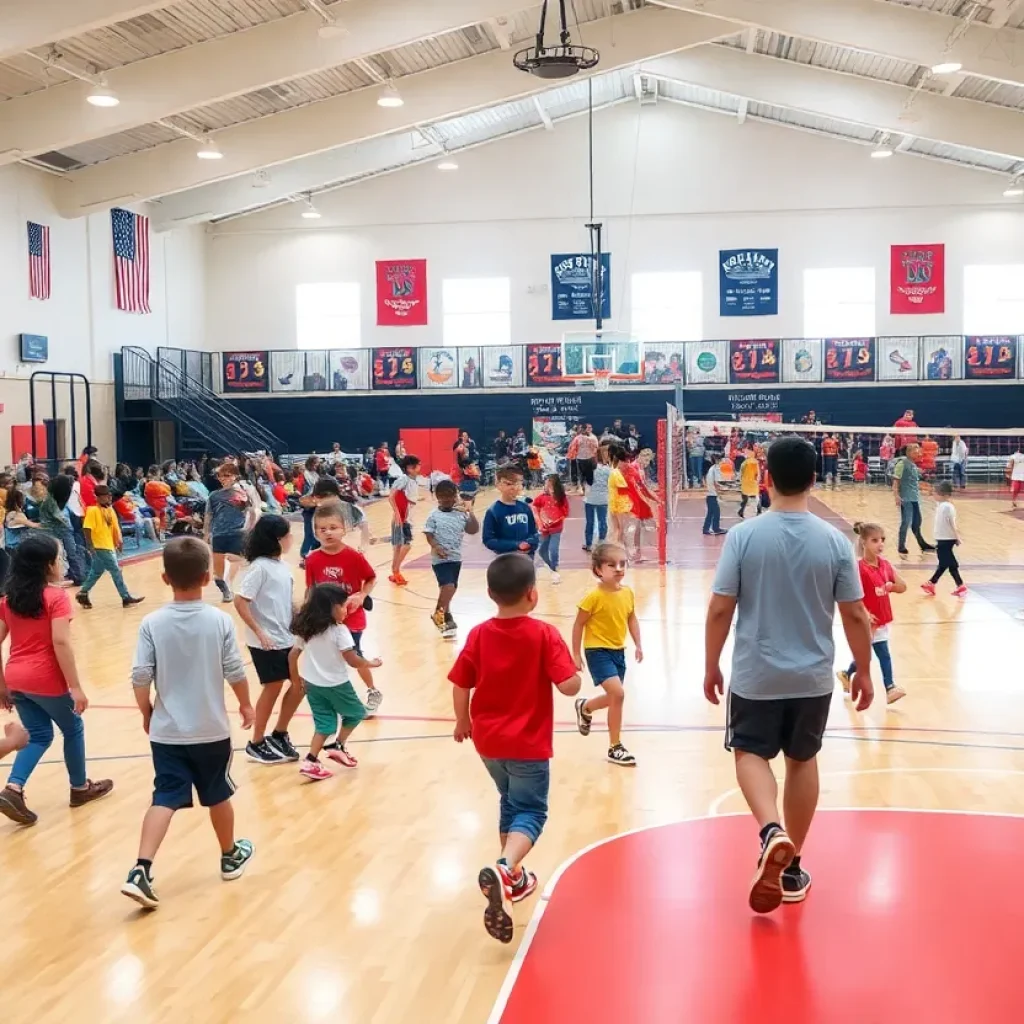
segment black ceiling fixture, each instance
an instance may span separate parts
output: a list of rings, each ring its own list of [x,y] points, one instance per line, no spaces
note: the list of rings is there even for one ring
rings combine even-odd
[[[572,44],[566,17],[565,0],[559,0],[560,27],[559,44],[554,46],[545,46],[545,27],[548,3],[543,0],[539,26],[534,46],[517,52],[513,58],[514,67],[543,79],[561,79],[571,77],[582,71],[594,68],[600,60],[600,52],[590,47]]]

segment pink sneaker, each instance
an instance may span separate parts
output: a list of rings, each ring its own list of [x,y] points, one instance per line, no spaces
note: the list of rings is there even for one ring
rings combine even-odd
[[[517,903],[527,898],[536,890],[538,883],[536,875],[527,869],[522,867],[520,877],[512,881],[510,898],[512,903]]]
[[[929,596],[935,596],[936,592],[935,585],[930,582],[926,582],[921,585],[921,589]]]
[[[961,585],[952,592],[952,596],[958,597],[962,597],[966,596],[968,592],[968,588],[964,585]]]
[[[358,766],[358,761],[343,747],[336,750],[331,750],[327,755],[328,758],[347,768],[354,768]]]
[[[322,781],[333,777],[332,773],[317,761],[311,759],[307,757],[301,761],[299,771],[300,775],[313,781]]]

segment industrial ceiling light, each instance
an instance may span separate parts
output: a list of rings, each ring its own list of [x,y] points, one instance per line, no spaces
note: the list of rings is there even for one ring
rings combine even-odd
[[[457,162],[449,157],[443,159],[437,164],[437,168],[441,171],[453,171],[457,170],[459,166]]]
[[[535,45],[517,52],[512,59],[516,68],[543,79],[562,79],[576,75],[582,70],[589,70],[596,66],[601,58],[599,52],[591,47],[572,44],[566,21],[565,0],[559,0],[559,19],[560,23],[559,44],[554,46],[545,46],[545,27],[548,3],[544,0],[542,5],[538,30],[535,39]]]
[[[86,98],[87,102],[94,106],[102,108],[110,108],[118,106],[120,101],[117,95],[109,86],[105,77],[101,76],[92,88]]]
[[[389,82],[382,91],[377,100],[377,105],[384,108],[397,108],[404,105],[404,101],[398,91],[393,84]]]
[[[942,62],[933,65],[930,69],[932,74],[937,75],[953,74],[962,70],[962,63],[954,61]]]
[[[215,140],[211,138],[205,138],[197,151],[197,158],[205,160],[219,160],[223,158],[223,154],[220,149]]]
[[[885,159],[890,158],[893,154],[893,149],[886,144],[882,144],[872,150],[870,155],[874,159]]]
[[[1004,197],[1013,198],[1024,196],[1024,184],[1016,180],[1011,182],[1009,186],[1003,192]]]
[[[302,219],[313,220],[320,219],[321,215],[314,205],[311,195],[307,195],[304,197],[306,205],[301,214]]]

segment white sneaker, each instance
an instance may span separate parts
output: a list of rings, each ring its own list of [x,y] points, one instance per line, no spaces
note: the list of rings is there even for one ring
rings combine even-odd
[[[551,578],[550,582],[554,585],[557,585],[561,583],[561,579],[559,575],[556,571],[551,571]]]

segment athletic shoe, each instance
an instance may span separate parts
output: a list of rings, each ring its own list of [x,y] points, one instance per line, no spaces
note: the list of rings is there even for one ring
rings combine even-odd
[[[581,549],[585,552],[591,552],[591,547],[587,545],[583,545]]]
[[[607,754],[607,760],[612,763],[622,766],[636,766],[636,760],[634,756],[626,750],[623,745],[620,743],[609,748]]]
[[[505,944],[511,943],[513,935],[513,924],[511,916],[511,883],[504,864],[487,865],[480,870],[478,877],[479,888],[487,900],[487,906],[484,913],[484,928],[490,936]]]
[[[313,781],[322,781],[333,777],[332,773],[317,761],[308,756],[301,761],[299,774]]]
[[[586,698],[578,698],[575,702],[575,710],[578,730],[582,736],[589,736],[592,725],[592,715],[585,710]]]
[[[252,843],[246,839],[237,839],[231,852],[221,856],[221,877],[225,880],[232,880],[238,878],[244,873],[247,863],[253,855],[254,849]]]
[[[887,704],[893,704],[906,696],[906,691],[898,686],[894,686],[886,691],[886,700]]]
[[[141,603],[145,600],[145,597],[138,597],[130,596],[122,600],[122,604],[125,609]]]
[[[301,755],[291,742],[289,734],[286,732],[280,735],[271,734],[265,737],[265,744],[271,751],[275,751],[281,754],[286,761],[293,762],[300,760]]]
[[[925,545],[921,547],[921,553],[929,553],[934,552],[938,549],[933,545]]]
[[[25,802],[23,791],[18,791],[7,785],[0,793],[0,812],[11,820],[18,824],[26,826],[34,825],[38,821],[38,816],[28,808]]]
[[[441,637],[446,640],[455,639],[457,636],[457,628],[446,626],[441,632]]]
[[[71,788],[69,806],[73,808],[80,807],[106,796],[112,791],[114,784],[110,779],[96,781],[88,780],[83,788]]]
[[[329,759],[347,768],[355,768],[359,765],[357,759],[350,754],[343,746],[338,749],[330,751],[327,755]]]
[[[159,905],[159,899],[152,880],[142,866],[137,865],[130,871],[125,883],[122,886],[120,892],[136,902],[146,909],[151,910],[157,909]]]
[[[962,597],[966,596],[968,592],[968,588],[964,585],[960,585],[952,591],[952,596],[958,597]]]
[[[446,615],[445,625],[447,630],[450,630],[454,634],[457,630],[457,624],[453,617],[449,611]]]
[[[791,864],[783,873],[781,879],[783,903],[797,903],[805,900],[812,883],[811,875],[802,868],[794,869]]]
[[[513,904],[520,902],[530,896],[536,889],[538,884],[536,875],[523,867],[521,870],[519,878],[512,883],[510,899]]]
[[[561,583],[561,578],[557,571],[551,570],[551,577],[550,581],[553,585],[557,585]]]
[[[781,827],[775,827],[764,841],[749,896],[749,906],[757,913],[768,913],[778,908],[783,900],[781,877],[795,855],[795,848],[792,841]]]
[[[840,683],[844,693],[848,695],[851,691],[851,678],[848,672],[844,670],[836,671],[836,677]]]
[[[245,755],[249,761],[260,764],[269,765],[286,763],[289,759],[277,747],[270,744],[267,738],[257,743],[249,741],[245,748]]]
[[[712,532],[714,536],[723,536],[727,534],[728,530],[726,529],[721,529]]]
[[[375,714],[381,705],[384,699],[383,694],[378,688],[369,688],[367,694],[366,701],[366,705],[369,715]]]
[[[88,594],[80,592],[74,597],[77,603],[84,608],[89,609],[94,608]]]
[[[921,584],[921,588],[928,596],[935,596],[936,592],[935,585],[929,581]]]
[[[446,624],[446,620],[445,613],[439,607],[431,615],[431,620],[432,622],[438,630],[443,632]]]

